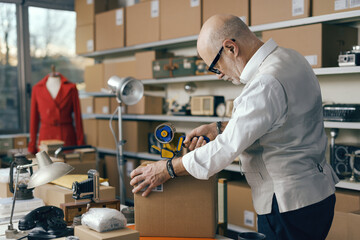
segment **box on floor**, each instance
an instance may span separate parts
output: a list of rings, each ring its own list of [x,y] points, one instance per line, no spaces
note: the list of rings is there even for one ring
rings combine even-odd
[[[268,41],[271,37],[279,46],[296,50],[306,58],[312,67],[316,68],[325,67],[334,67],[338,66],[338,56],[341,51],[352,49],[352,46],[357,44],[358,32],[356,28],[346,26],[325,24],[318,23],[320,24],[314,24],[302,26],[280,29],[265,31],[262,32],[263,41]]]
[[[224,0],[220,1],[216,0],[203,0],[202,5],[203,3],[202,10],[202,23],[206,23],[204,22],[210,17],[216,14],[231,14],[240,17],[248,26],[250,20],[249,16],[250,8],[250,0]]]
[[[310,0],[294,0],[290,1],[276,0],[251,0],[250,14],[250,18],[251,18],[250,22],[252,26],[282,21],[303,18],[311,16],[311,7]]]
[[[152,192],[148,197],[142,197],[140,192],[135,195],[135,228],[139,231],[141,236],[154,236],[158,237],[162,236],[171,237],[204,237],[213,238],[215,235],[217,222],[216,218],[217,206],[217,176],[213,176],[208,180],[199,180],[189,176],[185,176],[168,181],[159,187],[157,192]]]

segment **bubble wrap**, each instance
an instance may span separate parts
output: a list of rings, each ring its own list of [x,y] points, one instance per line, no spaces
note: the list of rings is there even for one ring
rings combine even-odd
[[[125,228],[127,224],[127,221],[124,215],[119,211],[115,209],[105,208],[90,208],[88,212],[84,213],[81,218],[81,224],[87,226],[92,229],[98,232],[103,232]]]

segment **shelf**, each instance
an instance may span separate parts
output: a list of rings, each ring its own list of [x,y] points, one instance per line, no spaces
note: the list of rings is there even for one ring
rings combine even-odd
[[[79,94],[80,97],[112,97],[116,95],[112,93],[100,92],[88,92],[80,91]]]
[[[150,84],[154,85],[155,84],[163,84],[172,83],[191,82],[212,81],[223,81],[225,80],[218,79],[216,75],[210,74],[212,75],[208,75],[190,76],[182,77],[170,78],[156,79],[152,79],[142,80],[142,83],[145,85]]]
[[[360,67],[358,66],[350,66],[348,67],[337,67],[319,68],[315,68],[313,69],[315,73],[317,76],[326,75],[343,74],[353,74],[360,73]]]
[[[337,122],[325,121],[324,124],[325,128],[331,128],[348,129],[360,129],[360,122]]]
[[[157,154],[152,154],[145,152],[132,152],[124,151],[124,156],[132,158],[146,159],[149,160],[157,161],[163,159]],[[99,153],[110,154],[115,155],[116,154],[116,150],[110,149],[101,148],[97,148],[97,150]]]
[[[30,137],[30,134],[28,133],[20,133],[18,134],[2,134],[0,135],[0,139],[9,138],[24,137]]]
[[[145,115],[125,114],[121,116],[123,120],[133,120],[154,121],[173,121],[178,122],[176,121],[185,122],[192,122],[209,123],[219,121],[227,121],[231,118],[223,117],[213,117],[191,116],[184,116],[162,115]],[[91,118],[100,119],[110,119],[111,115],[107,114],[82,114],[83,119],[93,119]],[[116,121],[117,117],[117,116],[113,117]]]
[[[350,182],[347,180],[341,180],[337,185],[336,183],[336,187],[339,188],[348,189],[353,190],[360,191],[360,182],[356,183],[352,182]]]

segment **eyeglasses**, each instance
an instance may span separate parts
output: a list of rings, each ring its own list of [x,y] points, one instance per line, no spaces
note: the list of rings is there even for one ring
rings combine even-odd
[[[221,71],[213,67],[216,65],[220,58],[222,52],[224,48],[223,46],[222,46],[218,53],[210,65],[208,69],[208,71],[212,72],[216,74],[221,74]],[[235,42],[235,39],[230,39],[234,42]]]

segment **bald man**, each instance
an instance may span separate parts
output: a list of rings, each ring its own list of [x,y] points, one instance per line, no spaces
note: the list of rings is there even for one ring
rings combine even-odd
[[[234,101],[233,115],[230,121],[209,124],[198,127],[187,135],[184,144],[192,151],[180,158],[166,161],[159,161],[146,167],[135,169],[131,174],[134,194],[147,185],[147,189],[142,195],[147,196],[153,188],[172,178],[189,174],[199,179],[207,179],[229,165],[236,157],[240,155],[240,170],[245,176],[252,190],[253,203],[258,216],[258,230],[266,235],[266,239],[302,240],[307,239],[325,239],[332,223],[335,201],[335,184],[339,181],[336,175],[325,159],[327,140],[323,124],[321,92],[318,81],[311,67],[303,56],[293,50],[280,47],[271,39],[265,43],[259,40],[239,18],[231,15],[215,15],[205,22],[198,37],[197,48],[199,54],[209,67],[218,77],[231,81],[236,85],[246,84],[241,93]],[[203,138],[195,136],[207,136],[211,141],[207,144]]]

